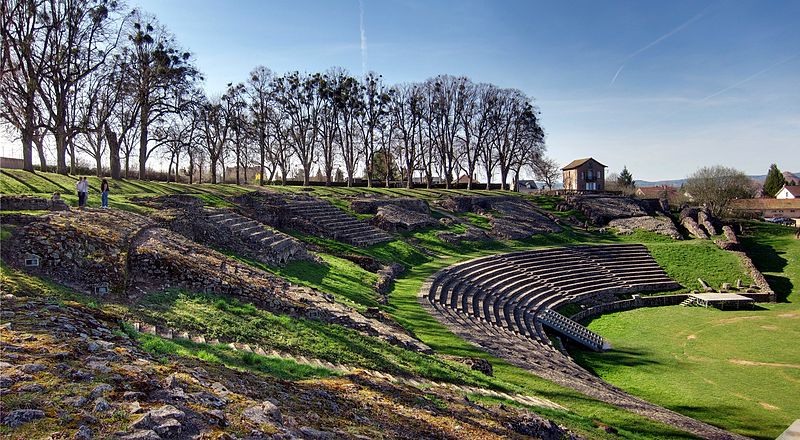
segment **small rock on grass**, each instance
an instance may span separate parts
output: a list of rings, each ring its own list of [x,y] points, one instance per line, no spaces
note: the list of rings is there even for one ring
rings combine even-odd
[[[3,419],[3,424],[13,428],[17,427],[21,425],[44,417],[45,415],[44,411],[33,409],[20,409],[9,412]]]
[[[73,437],[74,440],[90,440],[93,438],[93,434],[90,428],[89,428],[85,425],[81,425]]]

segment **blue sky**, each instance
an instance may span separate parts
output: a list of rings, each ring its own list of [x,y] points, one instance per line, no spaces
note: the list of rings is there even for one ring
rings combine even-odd
[[[540,109],[550,154],[561,163],[591,155],[618,172],[626,164],[636,178],[652,180],[684,177],[703,165],[726,164],[753,174],[765,174],[770,163],[776,162],[782,170],[800,171],[800,1],[498,1],[348,0],[326,1],[222,1],[132,0],[130,4],[152,12],[174,33],[181,44],[194,53],[210,93],[221,92],[229,81],[242,81],[254,66],[262,64],[280,73],[289,70],[316,71],[339,65],[359,75],[364,67],[382,74],[389,83],[423,80],[439,73],[466,75],[473,79],[518,88],[535,98]],[[361,39],[360,15],[362,11],[365,40]]]

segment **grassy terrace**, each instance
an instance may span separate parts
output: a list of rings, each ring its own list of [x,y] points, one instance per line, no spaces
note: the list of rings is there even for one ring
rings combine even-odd
[[[415,297],[424,279],[448,265],[485,255],[538,247],[590,243],[644,243],[664,269],[687,290],[698,288],[698,276],[713,285],[748,278],[736,257],[717,248],[712,242],[696,240],[677,241],[642,231],[625,237],[570,229],[521,241],[463,242],[453,246],[435,236],[441,230],[459,231],[459,225],[406,233],[396,240],[364,249],[287,230],[293,235],[324,250],[320,255],[326,265],[298,261],[282,268],[270,267],[236,256],[232,256],[295,282],[322,290],[359,309],[378,306],[374,274],[341,257],[358,253],[385,262],[398,261],[409,269],[394,284],[383,310],[438,353],[447,355],[486,358],[493,364],[495,375],[491,378],[440,358],[411,353],[342,328],[272,314],[223,298],[187,292],[154,293],[135,305],[96,304],[122,316],[135,316],[217,336],[337,362],[349,363],[398,374],[418,375],[438,380],[541,395],[569,408],[570,412],[535,410],[591,438],[617,438],[596,428],[593,419],[615,427],[623,438],[687,438],[691,436],[548,382],[489,355],[453,335],[423,310]],[[763,326],[777,326],[780,330],[757,329],[757,319],[736,321],[755,327],[741,327],[745,333],[734,333],[721,344],[714,344],[708,329],[713,321],[735,316],[696,309],[659,308],[609,315],[594,321],[591,327],[610,339],[617,349],[604,356],[578,352],[579,359],[607,380],[653,401],[725,428],[760,437],[774,437],[777,427],[787,425],[786,414],[799,412],[795,405],[765,401],[781,382],[800,383],[797,369],[732,363],[726,357],[772,363],[794,363],[783,341],[797,340],[797,320],[779,316],[797,312],[796,302],[776,305],[758,313],[774,313],[774,320],[764,320]],[[800,287],[800,267],[797,246],[775,230],[759,225],[743,243],[784,299]],[[298,369],[296,365],[279,365],[269,359],[239,358],[224,348],[178,343],[142,336],[141,342],[153,353],[192,357],[293,380],[311,376],[324,376],[330,372]],[[147,209],[136,204],[135,198],[179,193],[196,195],[212,206],[229,206],[224,197],[256,188],[227,185],[186,185],[124,180],[112,183],[111,207],[145,213]],[[0,193],[48,195],[59,190],[74,204],[74,177],[7,170],[0,172]],[[346,209],[343,197],[368,193],[432,199],[452,194],[487,194],[483,191],[315,187],[310,191],[288,186],[269,189],[320,196]],[[3,267],[3,287],[18,285],[92,303],[92,298],[84,298]],[[731,394],[734,385],[724,392],[711,391],[700,374],[683,383],[678,380],[684,367],[725,377],[729,374],[743,398]],[[557,197],[528,197],[538,205],[562,217],[577,215],[573,212],[555,212]],[[679,364],[674,358],[682,352],[660,347],[688,342],[699,348]],[[464,216],[473,225],[486,227],[486,218],[475,214]],[[708,364],[691,365],[684,363],[700,356],[710,359]],[[763,357],[770,353],[784,353],[789,359]],[[99,195],[90,192],[90,204],[99,205]],[[93,189],[99,188],[99,179],[89,178]],[[767,387],[764,393],[749,391],[756,387]],[[661,313],[657,316],[641,316],[637,313]],[[759,402],[781,408],[771,410]],[[751,423],[759,416],[765,423]],[[732,325],[716,327],[727,331]],[[743,390],[741,383],[753,385]],[[786,387],[797,395],[797,388]]]

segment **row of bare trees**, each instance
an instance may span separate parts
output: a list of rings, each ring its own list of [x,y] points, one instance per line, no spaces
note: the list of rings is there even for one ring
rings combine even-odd
[[[47,167],[47,151],[54,151],[58,173],[75,172],[78,154],[92,158],[99,174],[107,162],[112,178],[130,177],[132,162],[138,158],[138,178],[145,178],[148,162],[155,156],[169,163],[168,173],[179,180],[182,172],[191,182],[202,181],[205,169],[211,182],[217,182],[219,171],[234,164],[236,182],[249,181],[248,170],[258,169],[259,182],[284,181],[298,174],[307,185],[315,168],[328,184],[340,173],[350,185],[362,174],[368,182],[402,180],[411,187],[416,177],[429,185],[440,181],[448,187],[463,174],[472,188],[475,175],[482,175],[488,185],[496,175],[504,187],[528,168],[538,176],[553,163],[544,157],[544,135],[533,100],[520,91],[471,81],[467,78],[442,75],[420,82],[389,86],[374,72],[358,78],[337,67],[322,73],[291,72],[279,75],[262,66],[254,68],[245,82],[229,84],[222,96],[207,96],[198,83],[202,79],[189,52],[182,50],[172,35],[151,16],[137,10],[127,11],[123,4],[106,0],[5,0],[2,5],[2,103],[0,119],[21,142],[25,169],[33,171],[33,154],[36,150],[40,166]]]

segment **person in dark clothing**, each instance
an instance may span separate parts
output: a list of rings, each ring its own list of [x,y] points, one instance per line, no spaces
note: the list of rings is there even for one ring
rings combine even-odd
[[[100,187],[101,195],[101,208],[105,209],[109,208],[108,204],[109,186],[107,179],[103,179]]]

